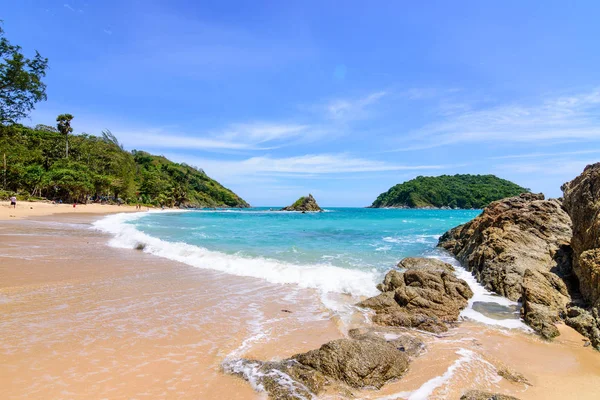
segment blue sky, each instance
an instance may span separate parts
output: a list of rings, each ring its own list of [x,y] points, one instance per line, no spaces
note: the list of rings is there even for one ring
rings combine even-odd
[[[4,0],[0,14],[8,38],[30,54],[36,49],[49,59],[47,102],[38,105],[25,124],[52,123],[58,113],[72,112],[75,132],[99,133],[108,128],[130,149],[142,149],[199,167],[254,205],[284,205],[309,192],[325,206],[365,206],[392,185],[418,176],[463,173],[495,174],[552,197],[560,196],[560,185],[580,173],[586,164],[600,161],[600,55],[598,49],[600,2],[594,1],[485,1],[373,2],[355,1],[239,1],[218,2],[182,1]]]

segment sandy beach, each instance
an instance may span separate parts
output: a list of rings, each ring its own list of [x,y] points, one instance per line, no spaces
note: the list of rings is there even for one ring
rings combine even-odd
[[[98,215],[125,212],[134,212],[138,211],[135,206],[121,205],[123,206],[113,205],[89,204],[77,204],[74,208],[72,204],[52,204],[48,202],[38,202],[18,201],[15,209],[12,207],[8,201],[0,201],[0,220],[32,218],[58,214],[78,215],[79,214],[93,214]],[[148,210],[144,206],[143,211]]]
[[[0,226],[0,382],[6,399],[43,398],[65,399],[136,398],[255,399],[264,397],[243,379],[222,373],[222,362],[241,357],[263,360],[280,359],[318,347],[326,341],[344,337],[349,328],[365,326],[366,320],[360,312],[342,319],[336,310],[325,307],[317,291],[195,268],[130,249],[115,249],[107,246],[109,237],[91,228],[91,222],[103,213],[135,211],[135,207],[99,206],[59,206],[21,202],[16,210],[8,210],[3,202]],[[381,391],[365,390],[358,393],[357,398],[382,399],[424,398],[457,400],[466,389],[486,389],[513,395],[521,399],[563,399],[567,398],[596,399],[600,397],[600,355],[590,347],[583,347],[582,336],[561,324],[562,335],[554,342],[548,343],[529,333],[497,329],[466,321],[445,335],[439,336],[416,332],[427,345],[426,353],[412,362],[409,372],[400,380],[386,385]],[[497,375],[501,364],[525,375],[531,385],[511,383]],[[341,308],[352,300],[346,296],[338,296],[334,299]]]

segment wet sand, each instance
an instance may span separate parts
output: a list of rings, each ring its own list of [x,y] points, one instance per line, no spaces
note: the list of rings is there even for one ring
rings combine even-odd
[[[337,305],[338,311],[327,310],[316,291],[270,284],[258,279],[244,278],[192,267],[146,254],[141,251],[111,248],[106,245],[108,237],[90,229],[90,222],[98,216],[69,213],[19,221],[11,220],[0,221],[0,382],[3,398],[86,398],[159,398],[248,399],[265,398],[242,379],[221,373],[221,365],[225,360],[245,357],[266,360],[283,358],[318,347],[326,341],[343,337],[349,328],[366,325],[364,315],[352,311],[350,305],[354,300],[344,295],[328,296],[329,300]],[[409,372],[399,381],[388,384],[380,391],[359,391],[356,398],[411,398],[456,399],[467,389],[486,389],[514,395],[522,399],[600,399],[600,353],[583,346],[582,337],[567,326],[560,326],[562,336],[552,343],[543,342],[536,336],[518,331],[501,330],[470,322],[464,322],[441,338],[418,332],[427,345],[426,353],[412,362]],[[497,370],[501,363],[523,374],[533,385],[515,384],[498,377]]]

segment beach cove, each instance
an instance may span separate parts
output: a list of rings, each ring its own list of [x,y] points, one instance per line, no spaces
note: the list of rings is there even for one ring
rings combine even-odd
[[[0,296],[2,345],[0,359],[2,382],[7,398],[43,397],[60,398],[219,398],[252,399],[265,397],[240,377],[223,373],[223,366],[240,358],[276,360],[313,349],[330,340],[346,337],[349,329],[372,326],[363,311],[352,306],[357,301],[352,296],[331,290],[324,296],[322,288],[289,282],[275,283],[259,277],[241,276],[152,255],[154,243],[145,243],[144,251],[135,250],[134,244],[115,248],[115,235],[92,229],[101,216],[81,213],[32,216],[24,220],[1,221]],[[360,398],[412,399],[427,398],[458,398],[466,389],[484,389],[513,395],[523,399],[546,398],[567,398],[576,391],[579,398],[597,398],[600,385],[600,361],[596,351],[582,345],[582,337],[570,328],[559,324],[561,335],[553,342],[546,342],[524,329],[512,329],[466,319],[443,336],[413,331],[426,345],[425,353],[413,361],[403,378],[378,390],[362,390],[356,395]],[[511,383],[496,373],[502,364],[525,375],[531,385]],[[383,234],[384,243],[400,245]],[[210,218],[223,218],[222,214],[208,212]],[[366,283],[364,296],[374,289]],[[117,215],[106,218],[121,219],[128,217]]]

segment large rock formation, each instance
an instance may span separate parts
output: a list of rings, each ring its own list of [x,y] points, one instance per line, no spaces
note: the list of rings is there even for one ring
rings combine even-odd
[[[565,280],[568,280],[571,270],[571,252],[569,244],[572,232],[570,217],[563,209],[560,201],[555,199],[547,200],[540,194],[524,194],[492,203],[477,218],[446,233],[440,238],[439,245],[455,255],[462,264],[488,289],[515,301],[523,301],[522,313],[525,321],[546,338],[551,338],[559,334],[554,324],[566,311],[566,305],[571,301]]]
[[[359,306],[372,309],[377,313],[372,320],[379,325],[400,326],[420,329],[436,333],[447,331],[447,323],[456,321],[461,310],[465,308],[473,294],[467,283],[454,275],[452,266],[436,259],[418,258],[409,258],[401,261],[398,266],[406,270],[392,270],[387,273],[383,282],[377,286],[382,294],[359,302]]]
[[[389,381],[400,378],[408,368],[409,359],[405,351],[399,347],[397,342],[385,340],[366,333],[356,333],[361,339],[342,339],[331,341],[314,350],[277,362],[265,362],[241,359],[228,362],[223,366],[226,372],[240,376],[252,382],[255,388],[267,392],[272,399],[287,399],[310,398],[328,389],[332,389],[337,392],[351,397],[351,388],[380,388]],[[401,343],[416,345],[404,338]]]
[[[309,196],[304,196],[300,198],[295,202],[292,205],[282,208],[281,211],[299,211],[303,212],[312,211],[322,211],[322,210],[317,203],[312,194],[307,195]]]
[[[563,205],[572,219],[573,227],[573,236],[571,242],[573,250],[573,270],[579,281],[579,286],[582,296],[589,306],[590,310],[578,309],[570,310],[566,322],[590,338],[594,346],[600,350],[600,319],[598,319],[598,311],[600,307],[600,162],[586,167],[582,174],[570,182],[563,185],[564,200]]]

